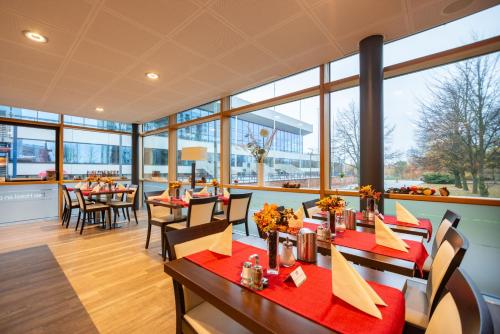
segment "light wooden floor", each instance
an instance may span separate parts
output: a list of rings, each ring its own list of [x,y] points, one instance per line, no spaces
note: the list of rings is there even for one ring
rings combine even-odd
[[[45,244],[49,246],[100,333],[175,333],[175,308],[171,280],[163,271],[162,260],[158,253],[160,247],[159,230],[153,227],[151,244],[148,250],[144,249],[147,225],[145,212],[140,212],[138,226],[133,222],[115,230],[102,230],[92,227],[84,231],[83,237],[73,230],[74,217],[69,229],[62,228],[57,221],[43,221],[31,223],[19,223],[7,226],[0,225],[0,253]]]

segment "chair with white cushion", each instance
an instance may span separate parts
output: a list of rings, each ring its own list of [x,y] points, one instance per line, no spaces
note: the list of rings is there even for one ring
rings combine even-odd
[[[200,295],[185,287],[179,282],[173,279],[174,292],[176,307],[176,333],[237,333],[239,334],[252,333],[244,327],[212,305],[204,300]],[[178,259],[208,249],[229,224],[225,221],[214,221],[213,223],[194,226],[189,228],[166,232],[166,236],[169,247],[169,253],[172,260]]]
[[[166,231],[181,229],[188,227],[192,227],[209,223],[213,220],[214,213],[217,200],[217,197],[204,197],[202,198],[191,198],[189,204],[186,222],[170,224],[166,227]]]
[[[491,316],[485,301],[479,291],[470,278],[462,269],[457,268],[453,273],[447,283],[440,299],[425,331],[426,334],[463,334],[467,333],[482,334],[489,334],[494,332]]]
[[[436,254],[436,256],[431,266],[428,280],[413,278],[407,280],[403,290],[406,305],[405,318],[406,323],[405,332],[421,332],[426,329],[430,318],[444,289],[446,284],[454,271],[460,264],[468,248],[468,241],[459,231],[451,227],[448,230]]]
[[[458,228],[457,227],[462,217],[452,211],[448,209],[445,213],[437,230],[432,246],[431,254],[427,258],[423,266],[424,278],[427,278],[429,273],[432,262],[436,255],[437,251],[443,240],[446,233],[450,227]]]
[[[313,199],[315,200],[311,200],[304,202],[302,202],[303,210],[304,208],[304,213],[306,218],[312,218],[313,215],[320,212],[322,210],[315,204],[321,199]]]
[[[148,249],[150,240],[151,232],[151,227],[156,226],[160,227],[161,231],[161,238],[162,252],[163,260],[166,260],[166,243],[164,235],[165,235],[166,227],[169,224],[177,223],[187,220],[186,216],[182,216],[176,219],[171,209],[166,207],[147,204],[148,220],[148,226],[146,243],[145,248]],[[151,192],[145,192],[144,195],[145,200],[162,195],[164,191],[155,191]]]
[[[240,194],[230,194],[229,200],[227,214],[213,216],[215,220],[227,220],[229,216],[229,222],[233,225],[244,224],[245,226],[246,235],[249,236],[248,216],[248,212],[252,195],[252,193],[244,193]]]

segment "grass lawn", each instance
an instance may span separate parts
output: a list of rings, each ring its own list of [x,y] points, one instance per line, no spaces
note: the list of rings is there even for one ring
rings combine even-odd
[[[456,187],[452,184],[445,185],[441,184],[420,184],[419,186],[435,188],[437,193],[440,187],[446,186],[450,193],[450,196],[470,196],[479,197],[479,194],[472,194],[472,182],[467,183],[469,187],[469,191],[465,191],[462,189]],[[489,193],[488,197],[495,198],[500,198],[500,183],[495,184],[489,183],[491,184],[487,184]]]

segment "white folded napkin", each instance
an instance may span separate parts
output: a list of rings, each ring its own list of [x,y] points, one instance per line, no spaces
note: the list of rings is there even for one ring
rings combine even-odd
[[[209,193],[207,187],[205,187],[200,191],[197,193],[200,195],[208,195]]]
[[[397,221],[408,223],[416,225],[419,225],[419,222],[417,218],[412,214],[402,205],[398,202],[396,200],[396,215]]]
[[[186,191],[185,194],[182,199],[183,199],[184,202],[189,203],[191,198],[192,198],[189,192]]]
[[[289,222],[289,227],[294,228],[299,228],[303,227],[304,211],[302,207],[298,207],[300,208],[296,210],[295,215],[297,216],[296,220],[295,218],[292,218]]]
[[[85,182],[80,188],[82,190],[88,190],[89,187],[88,186]]]
[[[309,217],[312,218],[313,215],[321,212],[321,209],[317,206],[313,206],[315,207],[312,207],[308,209],[307,209]]]
[[[79,189],[82,188],[82,183],[80,182],[75,185],[75,189]]]
[[[210,251],[223,255],[232,256],[232,224],[229,224],[227,228],[222,232],[218,234],[218,235],[212,244],[209,248]]]
[[[332,293],[336,296],[352,306],[364,312],[377,318],[382,319],[382,316],[380,311],[376,305],[388,306],[373,289],[347,261],[337,249],[332,244],[331,249],[332,286]]]
[[[126,188],[123,184],[119,183],[118,182],[117,189],[121,190],[125,190]]]
[[[93,188],[92,187],[92,192],[99,192],[100,191],[100,187],[101,186],[97,185]]]
[[[162,200],[164,200],[169,201],[170,199],[169,192],[170,191],[166,190],[158,197]]]
[[[230,195],[229,191],[225,188],[223,190],[223,197],[228,198],[230,197]]]
[[[377,217],[375,217],[375,228],[376,244],[406,252],[408,252],[407,248],[410,247],[400,238],[385,224]]]

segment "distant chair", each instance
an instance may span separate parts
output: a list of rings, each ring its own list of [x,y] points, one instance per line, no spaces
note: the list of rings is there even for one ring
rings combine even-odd
[[[468,241],[459,231],[451,227],[445,235],[430,269],[429,278],[427,281],[419,279],[408,279],[404,287],[403,292],[405,296],[406,310],[405,314],[406,326],[405,332],[420,331],[425,330],[438,302],[439,297],[443,293],[445,286],[455,269],[460,265],[468,247]]]
[[[304,214],[306,218],[312,218],[312,215],[316,213],[318,213],[322,210],[315,204],[320,200],[319,198],[317,199],[310,200],[308,201],[302,202],[302,205],[304,210]]]
[[[84,228],[85,222],[89,221],[93,215],[95,217],[95,212],[100,212],[104,218],[106,212],[108,212],[108,217],[110,226],[111,228],[111,215],[110,206],[106,204],[100,203],[95,203],[87,204],[80,189],[75,189],[75,192],[79,206],[80,210],[77,223],[75,229],[77,231],[80,221],[80,217],[83,212],[82,226],[81,224],[80,234],[82,234]]]
[[[72,200],[66,185],[62,185],[63,195],[64,204],[63,208],[62,221],[62,225],[66,224],[66,228],[68,228],[72,214],[72,209],[78,209],[79,207],[78,200]]]
[[[205,197],[201,198],[192,198],[189,203],[188,210],[187,218],[185,223],[178,223],[170,224],[166,226],[167,232],[170,230],[182,229],[205,224],[212,222],[214,215],[215,208],[217,201],[217,197]]]
[[[442,334],[440,333],[467,334],[471,333],[478,334],[489,334],[494,332],[493,322],[486,303],[479,291],[470,278],[462,269],[458,268],[452,274],[450,278],[446,284],[441,297],[431,317],[425,332],[427,334]]]
[[[251,333],[247,329],[192,291],[177,281],[173,280],[175,302],[176,306],[176,333]],[[171,260],[179,259],[207,249],[210,244],[210,240],[216,240],[219,234],[224,231],[228,224],[226,221],[216,221],[216,222],[194,226],[187,229],[181,229],[167,232],[166,237],[169,248],[169,255]]]
[[[434,258],[435,258],[437,251],[443,240],[446,233],[450,227],[457,228],[460,221],[462,217],[450,210],[447,210],[444,215],[438,228],[433,242],[431,254],[427,258],[423,266],[424,278],[427,278]]]
[[[121,198],[121,200],[113,200],[108,203],[113,210],[114,216],[113,222],[116,223],[116,219],[118,214],[119,209],[123,209],[122,210],[130,223],[130,217],[129,208],[131,208],[134,214],[135,220],[137,225],[138,223],[137,214],[136,210],[138,198],[138,192],[139,186],[131,184],[128,189],[134,191],[131,193],[124,193]]]
[[[245,226],[246,235],[249,236],[248,214],[252,193],[244,193],[240,194],[230,194],[229,201],[227,210],[227,214],[218,215],[214,216],[214,219],[219,220],[228,220],[231,224],[235,225],[244,224]]]

